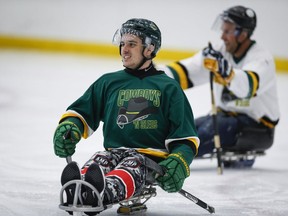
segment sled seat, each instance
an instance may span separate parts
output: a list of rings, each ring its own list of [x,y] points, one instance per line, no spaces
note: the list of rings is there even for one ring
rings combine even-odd
[[[252,151],[259,152],[263,152],[272,146],[274,139],[274,128],[266,128],[260,127],[262,128],[255,128],[245,127],[247,128],[243,128],[241,132],[239,133],[238,138],[235,145],[233,146],[227,147],[222,151],[243,152]]]

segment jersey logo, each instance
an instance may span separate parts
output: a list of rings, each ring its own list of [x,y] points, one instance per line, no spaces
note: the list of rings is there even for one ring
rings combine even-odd
[[[227,87],[223,87],[225,88],[223,89],[221,99],[224,104],[226,104],[233,101],[235,104],[235,106],[242,107],[246,107],[250,106],[250,98],[239,98],[235,95],[229,90],[228,91]]]
[[[154,106],[149,106],[149,102],[146,98],[142,97],[138,97],[136,98],[131,98],[129,99],[127,107],[123,106],[120,107],[118,113],[117,121],[116,121],[118,126],[122,129],[123,129],[125,125],[131,123],[135,121],[140,121],[145,119],[150,115],[157,112],[157,108]]]

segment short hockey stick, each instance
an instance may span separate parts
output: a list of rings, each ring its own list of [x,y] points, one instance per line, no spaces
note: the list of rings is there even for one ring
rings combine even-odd
[[[186,191],[182,189],[179,190],[181,191],[177,192],[182,195],[196,204],[201,207],[205,209],[210,213],[215,213],[215,208],[209,205],[203,201],[196,197]]]
[[[222,151],[218,127],[217,118],[217,109],[215,103],[214,92],[213,83],[213,79],[214,77],[212,72],[210,72],[210,84],[211,96],[212,114],[213,123],[214,131],[214,145],[216,150],[217,160],[217,170],[219,175],[223,174],[222,159],[222,155],[221,157]]]
[[[179,193],[188,199],[192,201],[199,206],[205,209],[212,214],[213,213],[215,213],[215,211],[214,207],[211,206],[206,203],[188,192],[182,189],[179,189],[181,190],[177,192]],[[145,166],[151,169],[161,176],[163,176],[165,173],[165,169],[161,166],[160,166],[154,161],[147,157],[145,159],[146,163]]]
[[[71,133],[72,129],[70,127],[64,135],[63,136],[64,141],[65,140],[70,138],[71,137]],[[72,157],[71,156],[67,156],[66,158],[66,162],[68,163],[72,162]]]
[[[72,161],[72,157],[71,156],[67,156],[66,159],[67,164],[71,163]]]

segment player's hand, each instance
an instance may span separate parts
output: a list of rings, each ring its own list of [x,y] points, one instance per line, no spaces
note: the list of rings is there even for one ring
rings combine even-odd
[[[63,121],[65,122],[60,123],[56,129],[53,140],[54,146],[54,151],[57,156],[61,157],[65,157],[73,155],[75,151],[76,145],[80,140],[81,138],[81,133],[78,127],[73,123],[68,121]]]
[[[189,176],[190,175],[190,171],[189,167],[184,159],[178,154],[170,154],[165,160],[159,163],[160,167],[161,165],[165,171],[165,175],[157,177],[156,180],[161,188],[166,191],[170,193],[171,192],[177,192],[182,188],[185,178]]]
[[[226,86],[230,83],[234,76],[234,72],[232,67],[230,64],[223,56],[219,51],[214,50],[210,42],[207,47],[203,49],[202,54],[204,58],[204,67],[214,74],[215,76],[215,81],[221,84]]]

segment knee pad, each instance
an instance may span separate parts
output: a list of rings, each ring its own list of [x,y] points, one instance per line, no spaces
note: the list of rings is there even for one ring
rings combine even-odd
[[[86,168],[87,169],[91,164],[96,163],[101,167],[105,174],[106,173],[107,173],[114,169],[114,168],[117,164],[119,162],[115,160],[115,159],[110,152],[106,152],[105,151],[101,152],[96,152],[84,165],[82,169]]]

